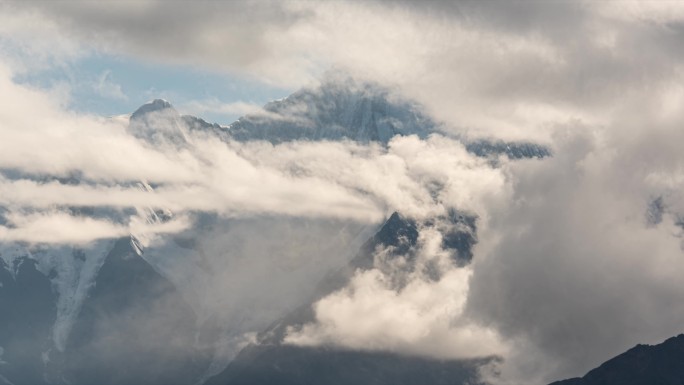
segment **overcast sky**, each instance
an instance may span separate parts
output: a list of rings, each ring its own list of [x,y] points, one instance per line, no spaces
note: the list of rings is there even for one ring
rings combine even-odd
[[[0,1],[0,167],[35,175],[80,176],[92,182],[86,186],[43,183],[0,175],[1,240],[75,245],[134,232],[164,235],[191,227],[189,212],[201,210],[236,219],[264,215],[349,221],[375,227],[395,209],[419,220],[439,215],[453,206],[479,216],[479,238],[472,267],[449,269],[438,283],[410,276],[410,290],[395,292],[377,269],[354,277],[349,286],[316,304],[317,321],[288,336],[290,343],[309,345],[332,343],[354,349],[379,349],[453,359],[497,353],[505,358],[499,383],[538,383],[580,374],[638,343],[657,343],[684,330],[682,229],[684,173],[684,85],[684,5],[675,1],[502,1],[404,2],[367,1],[301,2],[177,1],[36,2]],[[459,142],[444,136],[397,138],[386,148],[348,143],[226,144],[207,137],[192,137],[192,148],[148,145],[130,135],[122,121],[106,117],[130,113],[149,98],[166,97],[181,111],[225,124],[273,99],[284,97],[300,87],[313,86],[331,68],[377,82],[419,103],[452,134],[533,141],[549,145],[554,155],[544,160],[502,161],[496,165],[468,154]],[[74,216],[59,209],[67,204],[119,209],[143,206],[168,207],[179,215],[163,227]],[[419,250],[425,261],[443,258],[438,235],[423,228]],[[379,307],[382,314],[408,314],[407,319],[371,318],[363,329],[349,327],[359,316]],[[161,186],[153,195],[130,183],[141,179]],[[429,190],[435,180],[445,186],[437,202]],[[661,198],[663,212],[649,214],[652,201]]]

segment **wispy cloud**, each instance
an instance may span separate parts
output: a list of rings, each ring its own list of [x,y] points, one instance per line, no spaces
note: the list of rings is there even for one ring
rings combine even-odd
[[[127,100],[128,98],[122,89],[120,85],[114,82],[111,78],[111,71],[105,70],[99,77],[96,82],[94,82],[92,86],[95,92],[101,96],[106,98],[120,100]]]
[[[201,116],[205,113],[210,112],[214,114],[221,114],[229,116],[257,115],[265,113],[262,106],[254,103],[243,102],[241,101],[229,103],[224,103],[215,99],[210,100],[196,101],[192,101],[179,106],[179,108],[188,113],[197,116]]]

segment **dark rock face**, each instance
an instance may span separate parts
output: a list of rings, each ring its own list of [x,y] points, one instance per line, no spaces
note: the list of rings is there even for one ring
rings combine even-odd
[[[647,225],[654,226],[658,225],[663,221],[663,217],[666,212],[666,208],[663,197],[660,196],[650,201],[647,207],[646,214],[646,221]]]
[[[51,284],[48,278],[35,269],[35,261],[27,258],[14,259],[14,266],[7,266],[0,258],[0,346],[2,350],[0,357],[0,384],[3,377],[8,381],[15,384],[45,384],[44,375],[43,353],[48,351],[51,345],[51,329],[56,316],[56,298],[51,288]]]
[[[536,158],[543,158],[551,156],[551,151],[545,146],[533,143],[525,142],[507,142],[492,140],[478,140],[466,144],[466,149],[470,152],[480,157],[486,157],[495,156],[501,154],[505,154],[511,159]]]
[[[94,288],[86,301],[74,327],[64,355],[64,377],[73,384],[190,384],[197,380],[208,366],[211,359],[211,353],[196,348],[195,337],[198,327],[196,317],[192,309],[170,282],[153,270],[150,265],[132,250],[128,237],[118,241],[101,268]]]
[[[619,355],[587,373],[584,377],[571,379],[555,382],[550,385],[679,385],[684,384],[684,333],[667,340],[659,345],[638,345],[624,353]]]
[[[378,232],[362,246],[356,257],[352,261],[350,265],[354,268],[368,269],[373,267],[373,254],[380,248],[390,248],[390,254],[394,256],[405,256],[412,257],[411,249],[417,245],[419,235],[418,230],[419,226],[434,227],[442,234],[442,248],[451,251],[454,263],[464,265],[470,262],[472,258],[472,247],[477,243],[476,228],[476,217],[461,213],[453,209],[445,216],[432,219],[419,223],[412,219],[403,216],[396,212],[392,214]]]
[[[418,224],[410,218],[406,218],[395,212],[390,217],[373,237],[363,244],[356,257],[351,261],[350,266],[354,269],[358,268],[364,270],[372,268],[374,262],[373,255],[378,248],[391,248],[390,255],[397,256],[407,254],[411,248],[415,246],[418,240]]]

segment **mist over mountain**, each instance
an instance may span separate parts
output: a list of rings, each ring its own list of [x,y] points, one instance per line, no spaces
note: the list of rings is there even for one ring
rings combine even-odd
[[[299,328],[316,320],[312,311],[315,302],[347,286],[357,272],[380,270],[391,282],[391,290],[401,290],[419,275],[438,283],[447,270],[467,265],[473,257],[472,247],[477,241],[476,216],[451,209],[445,214],[414,219],[394,212],[384,224],[321,218],[301,219],[267,215],[254,218],[222,218],[200,209],[192,211],[193,225],[175,234],[152,237],[144,230],[119,238],[107,238],[84,246],[48,245],[38,247],[22,242],[4,243],[3,252],[2,320],[8,333],[0,343],[3,348],[2,378],[14,384],[53,383],[87,384],[92,382],[161,384],[256,382],[268,377],[270,383],[319,381],[318,370],[308,370],[325,362],[336,381],[360,380],[387,383],[422,378],[432,383],[476,381],[478,367],[492,358],[488,357],[434,361],[421,355],[399,355],[382,351],[357,353],[342,346],[337,348],[298,347],[285,342],[289,328]],[[193,116],[181,116],[167,100],[154,99],[131,114],[126,132],[148,146],[201,153],[193,137],[214,137],[226,142],[343,141],[352,140],[364,145],[375,142],[387,147],[395,135],[417,135],[421,139],[438,132],[437,125],[421,114],[418,106],[405,101],[394,101],[387,90],[371,84],[356,84],[347,78],[342,82],[325,81],[316,89],[304,89],[287,98],[266,105],[264,115],[244,117],[228,127],[208,123]],[[133,212],[100,211],[99,217],[116,222],[129,215],[154,226],[172,222],[177,214],[167,208],[132,204]],[[436,232],[447,259],[423,259],[418,231]],[[490,148],[477,156],[498,156],[519,145],[497,146],[481,140],[477,145]],[[293,378],[267,372],[285,358]],[[153,194],[165,184],[129,183],[145,194]],[[542,145],[522,144],[539,150],[525,155],[535,158],[550,154]],[[88,178],[72,177],[68,185],[83,187],[94,185]],[[367,363],[366,373],[345,379],[341,373],[356,373],[359,361]],[[434,200],[445,187],[430,185]],[[75,214],[87,216],[95,212],[73,207]],[[399,375],[393,368],[404,366],[410,376]],[[34,341],[32,350],[26,350],[28,340]],[[16,175],[18,181],[32,176]],[[275,276],[286,274],[279,283]]]

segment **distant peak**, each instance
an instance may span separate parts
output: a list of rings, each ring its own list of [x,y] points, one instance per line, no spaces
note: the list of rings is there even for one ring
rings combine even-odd
[[[168,108],[173,108],[171,104],[167,100],[163,99],[155,99],[151,101],[146,103],[145,105],[149,105],[154,106],[154,107],[159,109]]]
[[[155,99],[151,101],[144,104],[140,107],[131,115],[131,119],[135,119],[144,115],[152,112],[165,110],[167,109],[174,110],[173,106],[165,99]]]
[[[184,124],[182,118],[169,102],[163,99],[155,99],[143,105],[134,112],[131,116],[128,129],[134,136],[145,141],[156,145],[162,143],[171,143],[177,146],[184,146],[188,142],[184,132]]]

